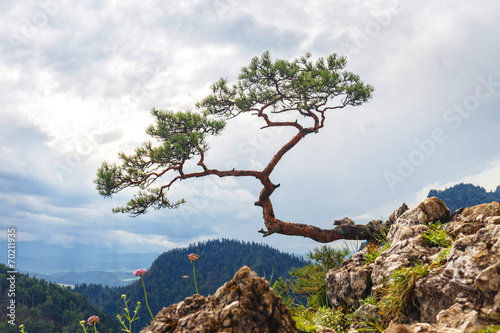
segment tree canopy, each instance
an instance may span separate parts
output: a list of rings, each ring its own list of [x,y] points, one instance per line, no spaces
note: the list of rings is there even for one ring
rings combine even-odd
[[[489,191],[487,192],[485,188],[471,184],[460,183],[444,190],[439,190],[433,189],[429,191],[428,197],[436,197],[443,200],[452,213],[461,208],[471,207],[477,205],[485,203],[490,203],[494,201],[500,202],[500,186],[497,186],[496,191]]]
[[[339,226],[329,231],[305,224],[285,222],[275,217],[270,197],[279,185],[272,182],[270,176],[282,157],[308,134],[317,133],[325,124],[327,112],[350,106],[359,106],[370,99],[374,88],[362,82],[358,75],[345,70],[346,58],[334,54],[312,61],[309,53],[293,61],[271,58],[268,51],[258,57],[253,58],[248,66],[243,68],[235,84],[230,85],[227,79],[221,78],[211,86],[211,94],[195,105],[199,112],[181,111],[150,110],[155,122],[146,132],[157,141],[154,145],[151,141],[145,142],[131,154],[119,153],[121,164],[103,162],[97,173],[96,186],[101,196],[108,197],[128,187],[138,187],[140,191],[123,207],[114,208],[114,212],[128,213],[134,216],[142,215],[150,209],[175,208],[185,202],[183,198],[172,202],[167,195],[169,191],[177,181],[214,175],[220,177],[254,177],[264,186],[255,204],[262,208],[264,223],[268,230],[259,230],[265,236],[275,233],[308,237],[320,242],[330,242],[337,239],[373,239],[373,226],[360,226],[346,220],[338,221]],[[222,170],[209,168],[205,163],[205,155],[208,149],[207,137],[221,134],[227,121],[243,113],[248,113],[262,119],[264,123],[262,130],[272,127],[291,127],[297,131],[275,154],[262,170]],[[194,172],[185,172],[184,167],[189,160],[195,160],[199,170]],[[286,120],[278,115],[287,115]]]

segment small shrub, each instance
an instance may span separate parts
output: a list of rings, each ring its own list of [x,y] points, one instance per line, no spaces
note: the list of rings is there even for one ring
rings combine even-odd
[[[380,300],[379,305],[383,314],[390,318],[395,318],[398,314],[403,313],[408,314],[414,305],[415,298],[414,291],[415,285],[418,280],[428,274],[429,270],[429,265],[417,265],[413,267],[404,267],[394,271],[387,282],[383,286],[379,293]]]
[[[330,305],[327,295],[327,290],[325,281],[327,272],[334,267],[339,267],[346,258],[350,257],[351,253],[348,248],[331,248],[327,246],[321,246],[308,253],[307,258],[315,261],[315,263],[311,263],[299,269],[293,269],[288,273],[295,279],[286,281],[286,285],[280,285],[280,295],[290,294],[286,290],[295,295],[301,297],[306,297],[307,301],[307,305],[316,308],[324,307]]]
[[[447,238],[445,230],[443,230],[440,221],[433,223],[428,224],[429,231],[422,233],[423,239],[432,247],[448,247],[451,243]]]

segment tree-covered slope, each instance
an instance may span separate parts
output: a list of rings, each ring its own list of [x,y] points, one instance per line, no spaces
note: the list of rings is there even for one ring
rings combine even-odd
[[[0,318],[0,332],[10,333],[19,332],[18,325],[23,324],[26,332],[33,333],[44,332],[73,332],[82,331],[79,321],[86,320],[91,316],[96,315],[101,319],[97,327],[101,333],[120,332],[116,322],[96,308],[85,296],[66,289],[54,283],[49,283],[42,279],[36,279],[20,273],[10,274],[7,266],[0,264]],[[6,306],[11,303],[11,299],[15,300],[15,325],[10,324],[11,317],[7,316],[9,310]],[[15,279],[8,280],[13,274]]]
[[[500,202],[500,186],[496,187],[496,191],[487,191],[482,187],[471,184],[466,184],[462,183],[443,190],[438,190],[434,189],[429,191],[428,197],[436,197],[443,200],[452,213],[462,207],[470,207],[484,203],[489,203],[495,201]]]
[[[297,256],[281,252],[267,245],[225,239],[221,240],[214,240],[193,244],[186,248],[172,249],[162,254],[156,259],[143,277],[147,292],[149,306],[154,315],[164,307],[180,301],[196,293],[193,276],[193,266],[187,255],[194,252],[200,256],[195,262],[196,276],[199,293],[203,295],[214,294],[217,289],[230,279],[245,264],[262,276],[275,281],[280,277],[285,278],[289,277],[288,272],[292,267],[299,268],[307,264],[305,260]],[[142,304],[139,312],[140,320],[133,324],[137,329],[147,324],[151,318],[145,304],[143,286],[139,280],[129,286],[117,288],[103,287],[99,285],[78,285],[74,290],[89,297],[93,303],[106,313],[115,316],[123,310],[122,294],[126,294],[133,307],[138,300]],[[147,268],[141,267],[141,263],[137,263],[137,268]]]

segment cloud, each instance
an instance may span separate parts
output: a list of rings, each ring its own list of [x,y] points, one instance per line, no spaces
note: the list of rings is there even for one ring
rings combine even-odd
[[[294,59],[311,50],[314,58],[335,52],[348,56],[348,68],[376,88],[372,102],[359,107],[328,113],[326,125],[318,135],[310,135],[285,156],[272,174],[273,181],[282,185],[272,196],[278,218],[293,222],[301,222],[330,228],[334,219],[354,215],[360,222],[388,215],[403,202],[416,203],[430,187],[440,188],[464,181],[491,188],[498,184],[499,141],[500,68],[497,60],[500,55],[497,39],[499,4],[492,1],[475,4],[459,2],[450,7],[447,2],[369,1],[356,2],[319,0],[304,6],[299,0],[273,3],[262,1],[146,1],[140,4],[111,1],[74,3],[58,0],[42,2],[2,3],[0,35],[0,96],[2,100],[0,127],[0,203],[1,228],[16,225],[27,241],[43,240],[65,246],[83,243],[133,250],[156,251],[204,239],[225,237],[268,242],[294,252],[311,250],[317,243],[300,238],[274,237],[262,239],[256,231],[263,227],[261,211],[253,205],[261,188],[259,180],[206,178],[178,183],[169,192],[173,199],[185,197],[188,202],[178,210],[154,212],[134,219],[111,213],[110,208],[126,204],[133,190],[104,201],[94,190],[95,171],[103,160],[114,161],[119,151],[130,152],[147,138],[144,131],[152,120],[147,111],[152,108],[179,110],[194,109],[194,104],[209,93],[209,86],[221,76],[235,82],[240,69],[267,49],[274,58]],[[259,130],[263,122],[251,116],[232,119],[222,135],[211,139],[207,165],[219,168],[257,168],[265,166],[278,148],[295,134],[292,130],[273,129]]]

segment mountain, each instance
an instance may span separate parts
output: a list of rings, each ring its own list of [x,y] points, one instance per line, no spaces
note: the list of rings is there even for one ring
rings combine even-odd
[[[500,186],[498,186],[494,192],[492,191],[487,192],[483,187],[472,185],[474,184],[467,184],[461,183],[459,184],[444,190],[431,189],[427,197],[436,197],[444,201],[447,207],[450,209],[451,213],[462,207],[470,207],[484,203],[490,203],[494,201],[500,202]]]
[[[271,281],[271,285],[280,277],[284,279],[289,278],[288,273],[292,267],[297,268],[305,266],[308,262],[302,258],[292,254],[284,253],[267,245],[233,240],[223,239],[221,240],[212,240],[191,245],[187,248],[173,249],[162,254],[156,259],[143,277],[151,310],[154,315],[165,306],[178,302],[196,293],[193,275],[193,265],[188,258],[188,254],[194,253],[199,255],[199,259],[194,262],[198,289],[200,294],[205,295],[212,294],[227,281],[245,264],[262,276]],[[74,291],[87,295],[94,305],[113,317],[122,312],[124,305],[120,295],[126,294],[133,309],[137,301],[142,303],[139,313],[140,319],[134,323],[134,327],[139,328],[149,323],[150,316],[145,304],[144,293],[142,284],[140,280],[126,287],[113,288],[92,284],[76,285]]]
[[[0,304],[4,304],[0,308],[0,332],[10,333],[19,332],[18,325],[23,324],[26,332],[32,333],[41,332],[74,332],[81,331],[80,320],[87,320],[90,316],[97,315],[100,319],[98,326],[99,331],[111,333],[120,331],[117,323],[111,318],[105,315],[93,305],[85,296],[66,289],[54,283],[50,283],[42,279],[31,278],[24,274],[17,273],[13,274],[7,266],[0,264]],[[8,308],[13,300],[15,307],[15,311]],[[15,319],[15,326],[8,322]]]

